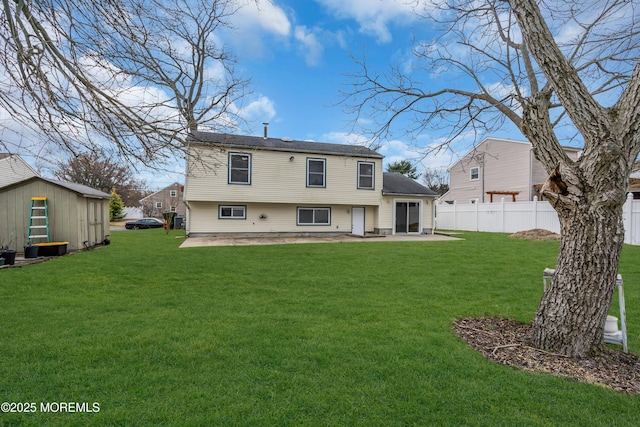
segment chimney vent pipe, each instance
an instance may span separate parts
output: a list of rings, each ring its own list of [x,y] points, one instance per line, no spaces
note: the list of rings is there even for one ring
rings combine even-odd
[[[263,123],[264,129],[264,134],[263,138],[266,140],[268,137],[268,127],[269,123],[268,122],[264,122],[266,123]]]

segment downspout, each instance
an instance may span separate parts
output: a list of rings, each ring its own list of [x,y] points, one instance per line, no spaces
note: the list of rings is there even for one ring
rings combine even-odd
[[[529,162],[528,169],[529,167],[528,182],[528,201],[532,201],[532,160],[533,160],[532,156],[533,152],[533,148],[532,145],[529,151]]]
[[[435,234],[436,230],[437,223],[436,212],[436,200],[435,196],[432,200],[432,220],[433,224],[432,227],[432,233],[430,234]]]
[[[189,161],[190,145],[191,144],[187,143],[187,148],[185,158],[185,183],[182,196],[184,203],[187,209],[185,221],[185,233],[186,237],[189,237],[190,221],[190,211],[191,209],[187,200],[188,177],[190,174],[190,163]]]
[[[482,198],[481,196],[482,203],[485,203],[485,153],[482,153],[481,160],[482,180],[481,187],[482,185]]]

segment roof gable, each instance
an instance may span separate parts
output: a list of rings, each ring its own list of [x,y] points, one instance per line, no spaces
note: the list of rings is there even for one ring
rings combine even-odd
[[[0,153],[0,187],[4,187],[13,183],[21,181],[34,176],[38,176],[38,173],[25,161],[18,155],[14,155],[9,153]]]
[[[504,144],[511,144],[515,147],[521,146],[531,150],[532,145],[529,141],[504,138],[490,137],[486,137],[479,143],[461,157],[461,158],[448,168],[449,171],[453,170],[457,165],[463,162],[467,162],[474,156],[483,152],[483,147],[493,142]],[[567,153],[575,152],[574,153],[582,152],[582,148],[562,145],[562,149]]]
[[[254,150],[279,151],[302,153],[346,156],[353,157],[378,158],[383,158],[384,156],[367,147],[362,146],[316,142],[294,140],[285,138],[284,139],[237,135],[215,133],[209,132],[193,131],[189,138],[189,142],[197,144],[208,145],[239,149]]]
[[[140,198],[140,202],[145,201],[157,195],[162,192],[169,190],[178,190],[182,192],[184,191],[184,185],[181,184],[177,182],[175,182],[171,184],[146,196],[141,199]]]

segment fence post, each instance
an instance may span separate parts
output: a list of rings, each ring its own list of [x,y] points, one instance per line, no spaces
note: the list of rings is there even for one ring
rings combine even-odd
[[[534,218],[533,225],[533,229],[537,229],[538,228],[537,223],[538,225],[538,217],[537,219],[538,213],[538,196],[534,196],[533,201],[533,220]]]
[[[453,204],[453,224],[454,230],[458,230],[457,225],[457,211],[456,206],[457,208],[457,201],[454,201]]]
[[[501,232],[505,232],[505,199],[503,196],[501,199],[501,206],[500,213],[501,221],[500,219],[501,227]]]
[[[625,237],[624,242],[628,244],[635,244],[633,221],[633,195],[630,191],[627,195],[627,199],[623,207],[623,225],[626,221],[625,232]]]
[[[476,232],[480,231],[479,228],[479,211],[478,207],[480,203],[479,200],[476,200],[474,204],[474,215],[475,227],[474,227]]]

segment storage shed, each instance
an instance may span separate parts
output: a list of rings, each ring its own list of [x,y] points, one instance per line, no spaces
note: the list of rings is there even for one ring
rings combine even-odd
[[[7,246],[20,252],[28,243],[28,234],[32,197],[46,197],[47,201],[50,240],[68,242],[67,250],[75,250],[102,244],[109,233],[109,204],[111,195],[84,185],[53,180],[35,176],[0,188],[0,246]]]

